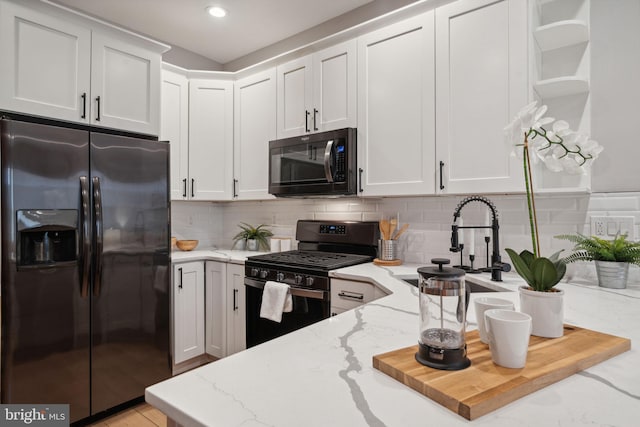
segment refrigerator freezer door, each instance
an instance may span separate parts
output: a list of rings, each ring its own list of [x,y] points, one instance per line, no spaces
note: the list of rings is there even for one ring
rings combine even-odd
[[[88,132],[9,120],[0,120],[2,157],[2,383],[2,403],[70,403],[72,422],[90,415],[89,385],[90,377],[90,307],[89,298],[81,296],[82,239],[80,178],[89,176]],[[21,267],[16,264],[21,255],[25,261]],[[21,219],[20,227],[15,223],[19,215]],[[20,239],[23,246],[18,250]]]
[[[169,272],[169,234],[168,143],[95,133],[91,133],[91,174],[94,215],[94,265],[92,325],[93,346],[92,355],[92,412],[96,413],[145,394],[143,388],[170,377],[169,334]]]

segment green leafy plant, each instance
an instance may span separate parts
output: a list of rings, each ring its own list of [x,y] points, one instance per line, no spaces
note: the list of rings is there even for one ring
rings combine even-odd
[[[532,252],[525,250],[519,254],[508,248],[506,250],[510,257],[514,265],[516,271],[534,291],[548,292],[563,278],[566,272],[566,266],[564,260],[559,257],[561,251],[554,253],[550,258],[540,257],[536,257]]]
[[[640,242],[627,241],[627,234],[618,235],[612,240],[607,240],[594,236],[589,237],[578,233],[575,235],[560,235],[555,237],[559,239],[567,240],[574,243],[573,253],[563,259],[564,263],[569,263],[579,261],[598,261],[625,262],[640,266]]]
[[[239,241],[244,240],[248,240],[253,239],[257,241],[260,249],[268,250],[269,246],[267,238],[273,236],[273,234],[270,230],[266,229],[266,225],[262,224],[254,228],[252,225],[242,222],[238,226],[242,230],[236,234],[233,238],[234,245]]]
[[[536,291],[549,292],[562,278],[566,272],[565,259],[559,257],[559,252],[547,258],[541,256],[532,176],[531,159],[543,161],[548,169],[555,172],[565,171],[572,174],[583,173],[598,156],[602,149],[600,145],[586,136],[571,130],[567,122],[560,120],[554,122],[553,118],[543,117],[547,110],[545,104],[538,108],[535,101],[523,108],[505,129],[506,140],[517,148],[517,155],[522,154],[524,176],[533,253],[527,250],[518,253],[510,248],[506,250],[518,274]]]

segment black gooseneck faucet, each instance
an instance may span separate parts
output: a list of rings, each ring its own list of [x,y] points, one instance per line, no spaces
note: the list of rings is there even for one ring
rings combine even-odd
[[[457,206],[454,212],[454,222],[452,226],[451,245],[450,251],[455,252],[461,251],[461,246],[458,241],[458,230],[468,228],[474,229],[481,228],[491,228],[492,232],[493,248],[493,252],[491,256],[491,279],[495,281],[502,281],[501,276],[502,271],[509,271],[511,266],[501,261],[499,245],[499,231],[498,212],[494,204],[488,198],[481,196],[469,196],[462,200]],[[479,202],[487,205],[491,213],[491,225],[479,226],[457,226],[457,220],[460,216],[461,209],[470,202]]]

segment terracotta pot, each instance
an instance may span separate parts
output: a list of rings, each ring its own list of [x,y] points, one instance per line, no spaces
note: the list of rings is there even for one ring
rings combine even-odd
[[[529,314],[532,318],[532,335],[548,338],[555,338],[563,336],[563,325],[564,321],[563,304],[564,291],[560,290],[553,292],[543,292],[535,291],[527,286],[522,286],[519,288],[520,302],[520,311],[524,313]]]

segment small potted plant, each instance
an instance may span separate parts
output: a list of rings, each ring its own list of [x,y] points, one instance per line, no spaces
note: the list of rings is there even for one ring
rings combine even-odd
[[[245,241],[247,250],[255,251],[260,249],[267,250],[269,247],[267,239],[273,235],[271,231],[265,228],[267,226],[263,224],[256,227],[246,223],[241,223],[237,226],[242,230],[233,237],[234,245],[235,245],[240,241]]]
[[[506,249],[517,273],[526,281],[527,285],[519,288],[521,311],[532,316],[532,335],[550,338],[557,338],[563,336],[563,291],[553,287],[563,278],[566,271],[565,260],[556,253],[547,258],[541,255],[534,193],[531,161],[542,161],[548,169],[554,172],[564,171],[571,174],[585,173],[602,150],[600,145],[583,134],[571,130],[567,122],[543,116],[547,110],[545,104],[537,108],[537,103],[533,102],[522,109],[505,129],[505,136],[508,142],[516,148],[516,154],[522,155],[522,160],[532,245],[532,250],[524,250],[519,253],[512,249]]]
[[[609,288],[621,289],[626,288],[628,277],[629,264],[640,266],[640,242],[636,242],[628,241],[626,234],[619,234],[612,240],[607,240],[594,236],[588,237],[578,233],[575,235],[561,235],[555,237],[574,243],[573,253],[564,259],[565,264],[578,261],[594,261],[596,268],[599,286]]]

